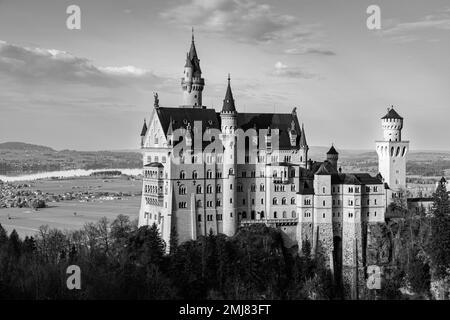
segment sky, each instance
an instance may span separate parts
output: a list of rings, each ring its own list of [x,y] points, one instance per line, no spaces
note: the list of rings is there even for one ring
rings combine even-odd
[[[345,0],[160,0],[156,1],[138,0],[59,0],[0,0],[0,142],[19,141],[50,146],[56,149],[99,150],[138,149],[140,141],[139,136],[144,118],[149,118],[153,107],[153,93],[158,92],[161,107],[174,107],[180,105],[182,94],[180,83],[186,54],[190,46],[192,26],[195,31],[195,42],[206,84],[203,94],[203,104],[220,110],[225,93],[229,73],[238,112],[290,112],[296,106],[299,119],[304,124],[309,144],[315,146],[335,145],[339,149],[374,149],[374,141],[382,139],[381,118],[392,104],[405,119],[403,135],[415,150],[450,150],[450,4],[448,0]],[[66,27],[67,7],[74,4],[81,8],[81,30],[70,30]],[[381,29],[371,31],[367,26],[367,7],[373,4],[380,6]]]

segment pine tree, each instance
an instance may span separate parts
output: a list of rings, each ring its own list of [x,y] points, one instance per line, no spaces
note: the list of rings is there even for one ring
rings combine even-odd
[[[447,276],[447,269],[450,268],[450,205],[449,196],[446,187],[446,181],[443,177],[438,184],[436,191],[433,195],[434,201],[431,222],[431,237],[428,250],[430,255],[431,263],[434,273],[437,278],[441,278]]]

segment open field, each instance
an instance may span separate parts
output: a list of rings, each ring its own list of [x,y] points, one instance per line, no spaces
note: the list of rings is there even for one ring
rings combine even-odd
[[[37,190],[48,193],[61,194],[75,192],[87,192],[91,193],[100,192],[118,192],[127,193],[131,195],[121,199],[109,200],[103,200],[97,199],[87,202],[76,200],[53,202],[47,203],[48,207],[38,211],[28,208],[4,208],[0,209],[0,224],[10,233],[14,228],[22,237],[32,235],[36,233],[41,225],[48,225],[52,228],[65,229],[72,230],[81,228],[86,222],[96,222],[102,217],[106,217],[110,220],[114,219],[120,214],[129,215],[131,220],[137,219],[140,203],[140,196],[142,185],[142,180],[122,176],[113,178],[89,177],[82,177],[54,180],[50,179],[27,182],[16,182],[11,184],[21,184],[25,183],[31,186],[24,189]]]
[[[79,177],[77,178],[60,179],[50,180],[38,180],[30,182],[31,186],[30,189],[39,190],[50,193],[62,193],[76,191],[82,191],[92,192],[96,191],[109,192],[124,192],[135,194],[141,192],[142,186],[142,180],[138,179],[127,179],[126,177],[112,178],[88,177]],[[25,183],[23,181],[17,184]]]
[[[41,225],[48,225],[53,228],[72,230],[79,229],[87,222],[97,222],[101,217],[106,217],[111,221],[121,214],[128,215],[131,220],[137,219],[140,202],[139,196],[125,198],[121,200],[113,200],[88,202],[66,201],[55,203],[50,203],[49,208],[41,209],[35,211],[29,208],[10,208],[0,209],[0,223],[9,233],[15,228],[21,237],[33,235],[36,233]],[[76,217],[73,213],[76,212]]]

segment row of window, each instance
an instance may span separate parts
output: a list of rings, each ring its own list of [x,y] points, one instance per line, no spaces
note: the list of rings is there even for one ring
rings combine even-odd
[[[279,203],[278,198],[274,197],[272,202],[274,206],[275,205],[279,205]],[[287,203],[287,199],[286,198],[282,198],[281,200],[281,204],[284,205],[288,204]],[[296,204],[296,201],[294,197],[292,197],[290,203],[292,204]]]
[[[151,156],[147,156],[147,163],[152,163],[152,158]],[[166,163],[167,159],[166,161],[166,156],[162,156],[161,158],[161,162],[164,163]],[[154,156],[153,161],[154,162],[159,162],[159,156]],[[156,142],[155,142],[156,144],[158,143]]]

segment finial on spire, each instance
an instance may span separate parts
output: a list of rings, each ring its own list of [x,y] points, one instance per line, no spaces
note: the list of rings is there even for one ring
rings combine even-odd
[[[192,42],[194,42],[194,27],[192,27]]]
[[[230,84],[230,73],[228,73],[228,79],[227,77],[228,81],[228,84]]]

